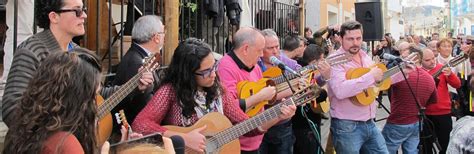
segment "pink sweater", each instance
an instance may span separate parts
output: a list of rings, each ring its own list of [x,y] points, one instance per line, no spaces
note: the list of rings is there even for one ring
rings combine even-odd
[[[234,60],[227,54],[220,60],[218,68],[218,74],[222,84],[228,91],[234,99],[238,99],[237,94],[237,90],[236,85],[237,87],[238,82],[247,80],[254,82],[260,80],[263,76],[260,67],[256,64],[252,71],[248,72],[243,69],[240,69]],[[240,137],[241,150],[248,151],[258,150],[263,138],[263,135],[259,135],[251,137],[244,136]],[[239,102],[235,100],[235,105],[238,106]],[[239,107],[239,112],[242,111]]]

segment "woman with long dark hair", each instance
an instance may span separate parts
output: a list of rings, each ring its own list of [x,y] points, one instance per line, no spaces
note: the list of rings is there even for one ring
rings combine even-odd
[[[214,58],[209,45],[200,40],[193,38],[189,38],[179,44],[175,51],[168,69],[167,69],[156,93],[143,110],[138,115],[133,123],[134,130],[144,134],[148,134],[161,131],[166,138],[175,135],[180,135],[185,141],[187,147],[197,151],[203,152],[205,148],[205,136],[200,132],[206,129],[206,126],[195,129],[188,133],[180,133],[165,129],[162,125],[190,126],[197,122],[201,117],[211,112],[218,112],[225,115],[234,124],[241,122],[249,118],[237,105],[239,100],[234,99],[221,85],[216,74],[217,62]],[[277,118],[263,124],[262,126],[247,134],[250,136],[260,134],[282,119],[287,119],[293,115],[296,107],[292,106],[283,106],[281,109],[282,114]]]
[[[96,105],[95,100],[100,84],[100,64],[98,60],[95,56],[85,49],[76,48],[71,52],[53,53],[42,62],[29,84],[14,115],[16,122],[10,127],[5,140],[5,148],[3,153],[98,153],[98,149],[96,138]]]

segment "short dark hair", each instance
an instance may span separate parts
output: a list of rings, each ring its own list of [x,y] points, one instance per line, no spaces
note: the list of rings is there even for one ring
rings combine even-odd
[[[290,35],[285,37],[282,49],[288,51],[292,51],[298,48],[300,44],[300,43],[302,40],[299,36],[295,35]]]
[[[325,52],[325,48],[322,47],[315,44],[309,44],[304,51],[303,57],[300,60],[300,61],[305,63],[306,64],[310,64],[308,63],[316,59],[320,59],[321,57]]]
[[[356,21],[355,21],[351,20],[353,21],[348,21],[343,23],[341,26],[340,31],[339,33],[341,37],[345,37],[343,36],[345,35],[347,31],[351,30],[355,30],[360,29],[362,33],[363,32],[363,28],[362,24]]]
[[[50,29],[50,24],[49,13],[52,12],[60,10],[64,5],[64,0],[36,0],[35,5],[35,16],[38,27],[45,29]]]

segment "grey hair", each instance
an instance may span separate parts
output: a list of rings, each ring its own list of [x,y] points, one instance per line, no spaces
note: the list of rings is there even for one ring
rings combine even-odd
[[[137,43],[140,44],[145,43],[151,40],[153,36],[157,33],[162,29],[164,29],[161,21],[161,17],[154,15],[147,15],[140,17],[134,24],[132,31],[132,40]]]
[[[277,34],[276,33],[273,29],[265,29],[261,31],[263,36],[266,37],[277,37],[278,38]]]

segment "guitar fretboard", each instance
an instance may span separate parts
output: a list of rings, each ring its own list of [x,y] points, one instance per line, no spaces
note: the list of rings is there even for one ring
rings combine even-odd
[[[348,61],[347,59],[343,60],[345,59],[340,60],[341,57],[335,57],[328,59],[328,61],[327,61],[331,67],[332,66],[337,65]],[[303,74],[303,73],[308,71],[309,70],[316,70],[317,68],[317,66],[313,64],[300,68],[297,72],[299,72],[297,73]],[[282,83],[286,82],[286,81],[283,75],[280,75],[280,76],[269,79],[273,81],[277,84],[277,85]],[[286,77],[287,75],[288,80],[291,80],[297,78],[298,76],[292,73],[286,72],[285,73]]]
[[[137,87],[139,83],[138,83],[142,73],[140,72],[139,72],[128,81],[124,84],[107,99],[99,106],[98,111],[98,115],[99,119],[101,119],[107,114],[119,103],[131,92]]]
[[[232,141],[256,128],[264,123],[276,118],[281,114],[280,109],[282,105],[289,105],[293,104],[298,105],[302,104],[311,99],[315,97],[315,92],[307,92],[299,96],[291,98],[270,108],[259,114],[234,126],[216,134],[207,141],[211,142],[217,145],[218,148]]]
[[[442,72],[444,68],[449,67],[453,67],[459,64],[468,58],[469,57],[465,54],[458,56],[449,61],[448,63],[444,65],[436,72],[432,75],[435,78],[437,78]]]

